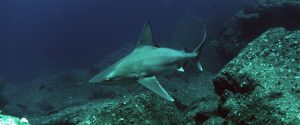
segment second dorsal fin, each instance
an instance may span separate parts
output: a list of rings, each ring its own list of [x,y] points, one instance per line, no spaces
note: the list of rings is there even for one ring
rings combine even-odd
[[[150,21],[146,21],[146,23],[144,25],[142,32],[141,32],[137,47],[137,48],[145,46],[153,46],[157,47],[157,45],[155,44],[153,35],[151,26],[149,22]]]

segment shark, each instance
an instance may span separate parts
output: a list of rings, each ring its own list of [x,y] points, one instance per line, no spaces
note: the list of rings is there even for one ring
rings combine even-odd
[[[90,83],[97,83],[109,85],[117,84],[121,85],[130,82],[136,83],[140,84],[165,99],[169,101],[175,101],[160,84],[157,78],[160,75],[176,71],[184,72],[184,64],[189,61],[196,59],[196,66],[201,72],[203,69],[198,58],[204,41],[206,36],[205,26],[203,24],[204,32],[204,36],[202,40],[198,46],[191,52],[187,52],[182,50],[177,50],[169,48],[160,47],[156,44],[149,21],[146,22],[140,35],[136,48],[130,53],[102,71],[89,80]]]

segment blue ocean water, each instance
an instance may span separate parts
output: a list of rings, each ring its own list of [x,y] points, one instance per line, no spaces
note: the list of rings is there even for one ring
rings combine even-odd
[[[7,81],[11,81],[17,83],[23,83],[33,79],[42,72],[51,73],[72,69],[90,66],[100,60],[104,56],[120,48],[127,43],[135,43],[139,37],[139,33],[145,21],[150,20],[153,25],[156,41],[169,41],[172,32],[177,21],[187,16],[192,15],[200,17],[206,23],[218,24],[215,27],[221,27],[225,22],[222,20],[227,20],[249,1],[244,1],[228,0],[224,1],[218,0],[191,0],[187,1],[177,0],[90,0],[28,0],[24,1],[20,0],[0,0],[0,7],[0,76],[4,77]]]

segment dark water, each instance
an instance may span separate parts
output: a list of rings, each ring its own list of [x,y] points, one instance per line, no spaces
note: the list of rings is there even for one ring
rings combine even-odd
[[[151,20],[157,41],[167,41],[170,37],[175,25],[177,21],[187,16],[192,15],[200,17],[207,23],[211,23],[223,25],[223,19],[226,20],[232,16],[238,10],[244,6],[247,1],[227,0],[190,0],[188,1],[178,0],[84,0],[0,0],[0,75],[9,81],[20,83],[25,82],[34,78],[41,72],[52,73],[76,68],[87,67],[97,62],[104,56],[128,43],[135,43],[145,20]]]

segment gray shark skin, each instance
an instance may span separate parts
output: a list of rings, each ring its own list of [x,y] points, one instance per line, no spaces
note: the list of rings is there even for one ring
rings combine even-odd
[[[113,84],[120,83],[119,84],[134,83],[138,83],[142,85],[162,97],[170,101],[175,101],[161,86],[156,78],[156,76],[166,73],[172,72],[176,70],[182,72],[185,70],[179,65],[193,58],[197,58],[198,54],[198,50],[202,44],[206,35],[206,31],[202,41],[196,49],[191,53],[189,53],[172,49],[160,47],[157,46],[154,41],[151,27],[149,23],[150,22],[146,22],[140,37],[137,47],[129,54],[115,63],[104,70],[88,81],[91,83]],[[199,62],[197,65],[200,70],[203,70]]]

